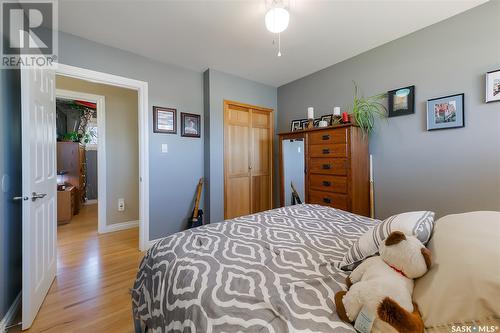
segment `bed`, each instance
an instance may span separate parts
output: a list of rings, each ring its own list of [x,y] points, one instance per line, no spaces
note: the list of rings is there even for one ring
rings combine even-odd
[[[336,292],[344,288],[347,273],[338,268],[343,256],[355,240],[378,221],[332,208],[316,205],[304,204],[275,209],[197,228],[174,234],[161,240],[150,249],[142,260],[132,292],[132,306],[137,331],[160,332],[300,332],[356,332],[352,326],[341,321],[336,314],[333,297]]]

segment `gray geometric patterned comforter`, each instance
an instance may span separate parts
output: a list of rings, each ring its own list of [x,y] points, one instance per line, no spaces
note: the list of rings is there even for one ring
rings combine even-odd
[[[150,249],[142,260],[132,292],[133,311],[135,317],[145,323],[150,332],[354,332],[352,326],[341,321],[336,314],[333,297],[336,292],[344,288],[345,273],[338,266],[349,247],[361,234],[374,224],[375,220],[324,206],[304,204],[286,207],[246,216],[177,233],[163,239]]]

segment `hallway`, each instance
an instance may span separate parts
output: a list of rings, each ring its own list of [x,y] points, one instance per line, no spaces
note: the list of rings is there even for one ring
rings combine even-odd
[[[133,327],[129,289],[133,285],[140,260],[143,254],[138,250],[138,228],[98,235],[97,230],[97,205],[83,206],[81,212],[73,218],[70,224],[58,226],[57,275],[43,304],[29,332],[133,332]],[[20,326],[10,329],[9,332],[20,332]]]

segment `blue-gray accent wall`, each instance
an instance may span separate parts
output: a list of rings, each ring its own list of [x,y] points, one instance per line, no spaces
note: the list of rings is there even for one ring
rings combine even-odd
[[[22,236],[22,202],[18,201],[14,202],[11,198],[22,195],[21,168],[22,157],[21,140],[21,111],[20,88],[20,71],[16,69],[0,69],[0,322],[21,290],[22,279],[22,250],[21,246]]]
[[[211,69],[207,69],[204,74],[205,100],[204,111],[207,130],[205,134],[205,178],[208,185],[205,190],[210,194],[205,197],[205,216],[211,222],[218,222],[224,220],[224,112],[223,105],[224,99],[274,109],[274,125],[278,117],[277,103],[277,88]],[[277,188],[278,170],[276,163],[278,151],[275,125],[274,168],[274,198],[276,203],[278,196]]]
[[[416,85],[415,97],[416,105],[415,114],[391,118],[377,123],[375,133],[370,140],[370,151],[373,155],[375,182],[375,209],[377,217],[384,218],[395,213],[413,210],[433,210],[439,215],[478,210],[500,210],[500,102],[485,104],[485,72],[500,69],[500,44],[497,32],[500,19],[500,0],[490,2],[391,42],[278,88],[278,127],[280,131],[288,131],[292,120],[305,117],[307,106],[314,106],[317,115],[333,113],[333,105],[345,108],[353,102],[353,80],[357,82],[364,95],[368,96],[411,85]],[[426,99],[465,92],[465,128],[426,132]],[[349,34],[347,27],[343,33]]]
[[[196,188],[199,178],[203,176],[203,138],[189,138],[180,136],[180,128],[178,128],[178,134],[157,134],[152,132],[152,106],[159,106],[177,108],[177,122],[180,127],[180,111],[199,114],[203,117],[203,86],[202,73],[193,71],[172,65],[168,65],[125,51],[87,40],[76,36],[61,32],[59,36],[59,62],[65,64],[122,76],[148,82],[149,98],[149,119],[150,131],[149,135],[150,177],[150,205],[149,238],[153,240],[182,230],[187,226],[187,218],[191,215]],[[168,153],[161,153],[161,144],[168,144]],[[202,136],[204,130],[202,125]]]

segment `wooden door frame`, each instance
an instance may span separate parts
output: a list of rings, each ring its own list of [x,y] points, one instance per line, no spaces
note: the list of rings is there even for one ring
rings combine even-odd
[[[271,108],[263,107],[235,101],[223,99],[223,128],[224,134],[223,151],[224,167],[223,171],[224,177],[224,181],[223,185],[224,189],[224,219],[227,219],[227,172],[226,174],[227,168],[226,149],[227,135],[226,126],[228,119],[228,115],[229,105],[235,105],[241,107],[264,112],[270,112],[270,134],[271,146],[269,151],[270,173],[270,197],[271,209],[274,205],[274,142],[275,144],[274,135],[274,110]],[[250,180],[250,188],[252,188],[251,179]],[[251,154],[253,154],[253,149],[251,149]],[[252,121],[250,117],[250,124]]]

